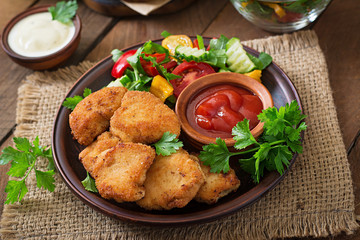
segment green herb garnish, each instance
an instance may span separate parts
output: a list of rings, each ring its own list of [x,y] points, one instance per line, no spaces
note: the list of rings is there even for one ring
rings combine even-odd
[[[111,51],[112,57],[112,59],[114,62],[118,62],[117,61],[120,57],[121,56],[125,53],[123,52],[118,49],[115,49]]]
[[[19,138],[15,137],[13,139],[16,149],[9,146],[2,150],[2,154],[0,156],[0,165],[5,165],[9,163],[12,164],[7,174],[13,177],[20,178],[20,180],[9,180],[5,189],[7,193],[5,204],[11,204],[16,202],[20,202],[28,191],[26,184],[26,179],[34,169],[38,188],[44,187],[43,188],[53,192],[55,188],[54,182],[55,182],[53,175],[55,174],[55,170],[51,148],[43,147],[39,145],[39,139],[37,136],[31,145],[30,141],[26,138]],[[48,161],[47,171],[41,171],[36,164],[39,157],[45,157]]]
[[[169,132],[165,132],[160,140],[154,144],[153,145],[155,148],[158,155],[168,156],[180,149],[183,145],[183,143],[176,138],[176,134],[173,134]]]
[[[92,192],[97,193],[98,191],[95,184],[95,180],[94,179],[90,177],[89,173],[87,171],[87,177],[82,181],[81,182],[85,189],[86,190]]]
[[[70,97],[66,98],[62,105],[63,106],[69,109],[74,110],[74,109],[78,103],[86,97],[91,94],[92,91],[88,88],[85,88],[83,93],[83,97],[76,95],[74,97]]]
[[[248,53],[247,54],[247,55],[250,59],[255,65],[255,69],[263,70],[264,69],[272,62],[272,57],[268,54],[264,52],[261,52],[258,58]]]
[[[67,24],[73,21],[72,20],[72,19],[75,15],[78,8],[78,6],[76,0],[71,1],[71,0],[67,2],[63,1],[57,3],[56,6],[49,7],[48,10],[51,14],[52,16],[52,20],[56,20],[62,23]]]
[[[226,146],[225,141],[219,138],[216,139],[216,144],[211,144],[204,146],[199,156],[200,160],[206,165],[211,166],[211,172],[219,172],[223,171],[225,173],[229,171],[229,163],[230,157],[238,155],[246,155],[247,159],[238,159],[243,170],[251,174],[255,182],[259,183],[260,179],[263,175],[265,169],[269,171],[277,170],[282,175],[284,171],[284,168],[288,166],[294,152],[301,153],[302,149],[300,138],[300,133],[307,128],[306,124],[302,121],[306,116],[302,114],[296,101],[293,101],[284,107],[280,107],[278,110],[274,107],[263,110],[258,116],[258,119],[264,123],[264,132],[261,138],[257,141],[251,134],[249,127],[249,121],[246,119],[238,124],[233,128],[232,133],[236,142],[234,146],[236,149],[241,150],[251,145],[255,146],[249,150],[238,152],[230,152]]]
[[[171,33],[170,33],[165,30],[161,33],[161,36],[165,38],[172,35]]]

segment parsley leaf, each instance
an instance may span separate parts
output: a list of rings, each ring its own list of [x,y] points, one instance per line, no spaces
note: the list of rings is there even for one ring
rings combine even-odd
[[[112,59],[114,62],[118,62],[117,61],[120,57],[121,56],[125,53],[123,52],[118,49],[113,49],[111,52],[112,56]]]
[[[40,189],[42,187],[52,192],[55,188],[53,175],[55,174],[54,170],[54,166],[51,148],[43,147],[39,145],[39,139],[37,136],[32,143],[26,138],[15,137],[13,139],[16,149],[9,146],[3,150],[0,156],[0,165],[11,163],[11,166],[7,174],[12,177],[23,178],[20,180],[9,180],[5,190],[8,194],[5,203],[10,204],[21,200],[28,191],[25,181],[28,176],[33,169],[35,170],[37,185]],[[41,171],[37,168],[36,163],[39,157],[46,158],[49,162],[48,171]]]
[[[226,145],[225,141],[220,138],[216,138],[216,144],[211,143],[208,145],[203,146],[203,151],[201,151],[199,157],[201,161],[203,161],[204,165],[210,166],[211,168],[210,172],[214,172],[219,173],[222,171],[225,173],[229,171],[230,168],[229,163],[230,157],[233,155],[229,151]]]
[[[85,88],[83,93],[83,97],[76,95],[74,97],[70,97],[66,98],[62,105],[63,106],[71,110],[75,110],[74,109],[78,103],[84,99],[86,97],[92,93],[91,89]]]
[[[97,193],[98,191],[95,184],[95,180],[91,178],[88,172],[87,173],[87,177],[81,182],[85,189],[88,191],[92,192]]]
[[[155,148],[158,155],[168,156],[180,149],[183,145],[183,143],[176,138],[176,134],[173,134],[169,132],[165,132],[160,140],[154,144],[153,145]]]
[[[277,170],[280,174],[284,174],[284,169],[289,166],[290,161],[293,156],[293,152],[298,153],[302,153],[302,148],[300,139],[302,131],[307,129],[305,122],[301,122],[306,116],[301,111],[296,101],[292,101],[291,103],[277,109],[274,107],[263,110],[258,116],[258,119],[264,123],[264,133],[257,141],[251,134],[249,127],[249,121],[246,119],[234,126],[232,133],[236,142],[234,146],[236,149],[240,150],[254,144],[256,147],[243,151],[231,153],[227,148],[224,140],[217,139],[215,144],[211,144],[204,146],[202,151],[199,156],[200,160],[206,165],[211,166],[211,172],[218,172],[223,171],[225,174],[229,169],[229,160],[231,156],[249,154],[253,155],[249,158],[238,159],[243,170],[251,174],[255,182],[258,183],[266,170],[270,171]]]
[[[36,170],[35,171],[37,183],[37,187],[39,188],[43,187],[43,188],[48,190],[51,192],[53,192],[55,188],[53,175],[55,174],[54,170],[46,171],[47,172]]]
[[[71,1],[71,0],[67,2],[63,1],[57,3],[56,6],[49,7],[48,10],[51,14],[52,16],[52,20],[56,20],[62,23],[67,24],[71,22],[73,17],[74,17],[78,8],[78,6],[76,0]]]
[[[257,144],[257,142],[251,133],[249,127],[249,120],[245,119],[243,120],[245,121],[239,122],[236,125],[232,130],[232,135],[234,135],[234,139],[236,142],[234,146],[236,149],[240,150],[245,148],[255,143]]]
[[[12,204],[18,201],[20,202],[24,196],[28,191],[24,180],[19,181],[13,180],[9,180],[6,187],[5,188],[5,192],[7,193],[7,197],[5,203],[6,204]]]
[[[165,30],[161,33],[161,36],[165,38],[172,35],[171,33],[170,33]]]

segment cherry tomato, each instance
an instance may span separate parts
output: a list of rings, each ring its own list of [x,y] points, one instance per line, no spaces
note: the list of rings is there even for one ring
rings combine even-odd
[[[188,36],[184,35],[171,35],[167,37],[162,41],[162,46],[167,49],[168,49],[171,54],[171,55],[175,55],[175,50],[178,45],[193,47],[193,44],[191,40]]]
[[[153,77],[159,74],[156,68],[154,66],[153,68],[153,63],[151,61],[147,61],[141,58],[140,57],[140,62],[144,70],[147,74],[148,76],[152,76]],[[157,63],[160,63],[165,60],[166,55],[165,53],[163,54],[156,53],[152,54],[145,54],[148,56],[155,57]],[[168,71],[172,68],[176,66],[178,64],[174,61],[171,61],[164,64],[162,64]]]
[[[283,23],[288,23],[295,22],[302,18],[303,16],[304,15],[300,13],[290,12],[286,11],[286,14],[282,17],[277,16],[279,15],[275,15],[276,18],[278,22]]]
[[[198,41],[196,38],[193,42],[193,47],[196,48],[200,49],[199,46]],[[210,49],[210,43],[206,49],[208,52]],[[213,39],[215,39],[214,37]]]
[[[116,78],[122,77],[124,73],[126,69],[126,68],[130,67],[130,65],[127,61],[127,58],[134,55],[135,54],[137,50],[136,49],[134,50],[130,50],[126,52],[122,55],[120,57],[116,62],[113,67],[111,73],[112,76]]]
[[[196,38],[193,42],[193,47],[196,48],[200,49],[199,46],[198,41]]]
[[[170,81],[174,88],[174,94],[177,98],[184,88],[192,82],[199,78],[208,74],[215,73],[215,70],[208,64],[202,62],[198,63],[193,61],[191,62],[184,62],[179,65],[174,69],[172,73],[176,75],[182,76],[182,78],[175,79]]]

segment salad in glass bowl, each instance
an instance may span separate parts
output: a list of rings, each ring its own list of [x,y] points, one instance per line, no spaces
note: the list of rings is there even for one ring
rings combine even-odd
[[[231,0],[232,3],[237,11],[245,18],[257,26],[271,32],[290,32],[298,30],[305,27],[316,20],[319,15],[323,12],[331,0],[258,0]]]

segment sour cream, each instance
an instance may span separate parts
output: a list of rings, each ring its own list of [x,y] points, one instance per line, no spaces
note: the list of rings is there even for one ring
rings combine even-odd
[[[8,40],[8,44],[13,51],[20,55],[28,57],[40,57],[52,54],[58,51],[67,45],[73,37],[75,33],[75,27],[73,23],[68,24],[68,25],[52,19],[51,14],[48,12],[39,13],[33,14],[24,18],[13,26],[9,33]]]

